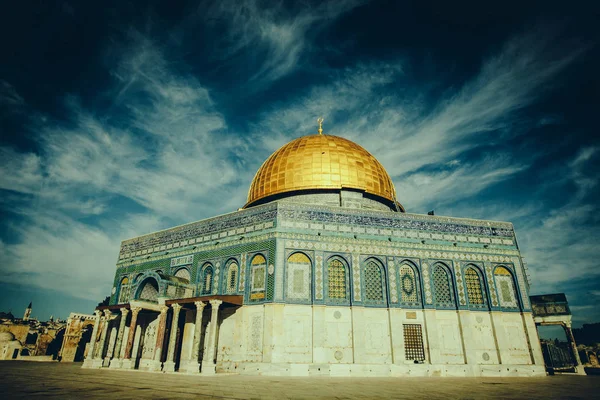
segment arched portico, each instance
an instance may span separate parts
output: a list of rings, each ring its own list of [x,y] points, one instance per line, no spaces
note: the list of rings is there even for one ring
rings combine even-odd
[[[577,347],[572,331],[572,317],[566,297],[563,293],[537,296],[531,296],[532,305],[536,327],[542,326],[555,325],[561,326],[564,329],[567,340],[570,345],[570,354],[574,362],[575,373],[585,375],[585,371],[581,362]],[[554,366],[551,359],[553,357],[546,351],[544,351],[544,358],[548,369],[554,371]]]

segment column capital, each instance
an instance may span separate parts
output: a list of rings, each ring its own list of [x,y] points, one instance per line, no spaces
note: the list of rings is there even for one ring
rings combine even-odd
[[[134,315],[138,316],[136,315],[143,309],[140,307],[131,307],[132,316]]]
[[[129,309],[128,309],[124,307],[122,308],[120,308],[121,313],[124,317],[125,316],[129,313]]]
[[[165,314],[166,314],[169,308],[168,306],[164,305],[162,306],[160,306],[160,314],[164,315]]]
[[[210,300],[209,302],[213,308],[214,309],[218,309],[221,304],[222,304],[222,300],[216,299],[212,299],[214,300]]]
[[[104,316],[108,319],[110,319],[112,316],[112,312],[110,310],[106,309],[104,311]]]
[[[101,317],[103,312],[100,310],[95,310],[94,312],[97,318]]]
[[[196,307],[197,310],[203,310],[206,305],[206,303],[201,301],[195,301],[194,303]]]

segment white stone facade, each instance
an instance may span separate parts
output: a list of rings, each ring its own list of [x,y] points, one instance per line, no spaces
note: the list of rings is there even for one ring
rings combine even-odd
[[[262,375],[306,376],[532,376],[546,375],[538,343],[530,350],[530,340],[538,341],[531,313],[499,313],[439,310],[415,310],[355,307],[315,306],[283,304],[267,304],[252,306],[243,306],[223,320],[220,327],[219,344],[220,351],[217,360],[217,371]],[[419,363],[406,358],[404,324],[421,326],[424,360]]]

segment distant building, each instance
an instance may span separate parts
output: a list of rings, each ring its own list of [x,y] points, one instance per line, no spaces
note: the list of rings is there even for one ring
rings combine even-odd
[[[45,322],[41,322],[36,319],[31,317],[32,307],[31,302],[25,311],[23,319],[16,318],[10,313],[0,313],[0,359],[25,359],[48,360],[56,359],[62,342],[64,332],[65,322],[58,320],[54,320]]]
[[[31,301],[26,309],[23,317],[23,321],[28,321],[31,315],[32,309],[32,303]]]
[[[95,322],[95,315],[91,315],[76,313],[71,313],[68,319],[62,345],[60,352],[60,358],[62,362],[83,361],[89,344]]]
[[[573,329],[573,334],[575,338],[579,344],[584,344],[588,346],[595,346],[600,348],[600,322],[597,323],[585,324],[580,328]]]

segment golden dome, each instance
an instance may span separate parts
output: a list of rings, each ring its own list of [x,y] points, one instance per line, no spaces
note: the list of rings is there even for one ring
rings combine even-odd
[[[277,194],[302,190],[351,188],[361,190],[390,201],[402,208],[396,200],[396,194],[392,181],[382,165],[366,150],[352,141],[337,136],[317,134],[298,138],[286,144],[272,154],[262,165],[257,172],[250,187],[245,208],[264,198]]]

